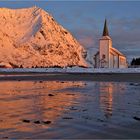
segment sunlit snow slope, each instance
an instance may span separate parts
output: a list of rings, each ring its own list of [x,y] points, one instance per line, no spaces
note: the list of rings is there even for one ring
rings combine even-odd
[[[71,66],[82,66],[86,67],[87,65],[83,57],[85,50],[70,33],[55,21],[54,18],[45,11],[37,7],[30,7],[32,8],[20,9],[14,9],[0,8],[0,63],[9,63],[18,67],[22,66],[26,68],[29,67],[49,67],[58,66],[62,67]]]

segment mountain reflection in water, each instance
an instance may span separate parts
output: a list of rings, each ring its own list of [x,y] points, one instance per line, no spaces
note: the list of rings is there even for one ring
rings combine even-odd
[[[75,94],[67,91],[63,92],[58,92],[59,90],[72,87],[83,86],[83,82],[64,82],[66,83],[60,82],[44,82],[40,81],[42,82],[4,82],[0,83],[0,120],[4,120],[1,122],[1,129],[15,129],[19,131],[33,131],[35,128],[31,126],[21,125],[21,121],[22,119],[41,120],[52,120],[54,121],[59,116],[62,114],[66,107],[68,107],[72,105],[74,99],[79,98],[80,94]],[[49,94],[53,95],[53,97],[49,96]]]

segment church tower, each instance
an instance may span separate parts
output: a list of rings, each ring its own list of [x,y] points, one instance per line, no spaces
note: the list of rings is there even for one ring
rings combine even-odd
[[[109,51],[112,46],[112,41],[110,37],[109,38],[109,33],[107,25],[107,20],[105,19],[104,27],[102,37],[99,42],[99,67],[102,68],[109,68],[110,64],[109,65],[110,61],[109,60],[110,56],[108,55],[110,55]]]
[[[127,60],[125,56],[126,55],[124,55],[116,49],[112,47],[112,40],[109,36],[109,33],[107,25],[107,20],[105,19],[104,27],[103,29],[103,33],[101,39],[99,41],[99,50],[94,56],[94,63],[95,61],[94,67],[97,68],[127,68]]]

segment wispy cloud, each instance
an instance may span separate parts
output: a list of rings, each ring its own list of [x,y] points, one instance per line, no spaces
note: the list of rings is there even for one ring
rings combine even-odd
[[[131,19],[127,18],[123,19],[121,18],[119,19],[110,19],[108,23],[110,35],[113,41],[113,46],[121,51],[126,55],[129,60],[133,57],[140,57],[140,18]],[[73,33],[82,45],[87,49],[96,48],[96,49],[91,49],[94,51],[97,49],[99,45],[99,40],[101,36],[101,29],[100,30],[97,28],[101,28],[100,26],[96,20],[89,17],[87,21],[85,17],[85,23],[84,21],[85,27],[83,25],[83,28],[77,28],[73,29]],[[86,26],[89,24],[88,29]],[[93,52],[93,53],[94,54],[96,52]]]

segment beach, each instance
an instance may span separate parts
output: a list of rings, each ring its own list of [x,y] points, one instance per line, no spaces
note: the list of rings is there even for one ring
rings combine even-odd
[[[139,94],[140,88],[139,74],[98,74],[78,73],[80,74],[66,73],[23,73],[1,73],[0,78],[0,139],[24,139],[28,138],[35,139],[72,139],[70,138],[79,139],[105,139],[113,138],[111,139],[132,138],[140,138],[139,129],[140,131],[140,98]]]
[[[140,82],[140,73],[64,73],[56,72],[58,73],[53,72],[45,73],[40,73],[24,72],[25,73],[17,72],[12,73],[14,72],[2,73],[1,71],[0,76],[0,81],[7,81],[11,80],[14,81],[18,80],[27,81],[36,80],[51,81],[55,80],[64,81],[105,81],[124,82]]]
[[[0,140],[7,139],[15,140],[20,139],[73,139],[77,140],[86,139],[140,139],[140,47],[140,26],[140,2],[135,1],[133,2],[125,1],[121,2],[115,1],[109,1],[79,0],[75,1],[59,0],[52,1],[38,0],[19,0],[15,1],[5,0],[1,0],[0,3],[0,91]]]

